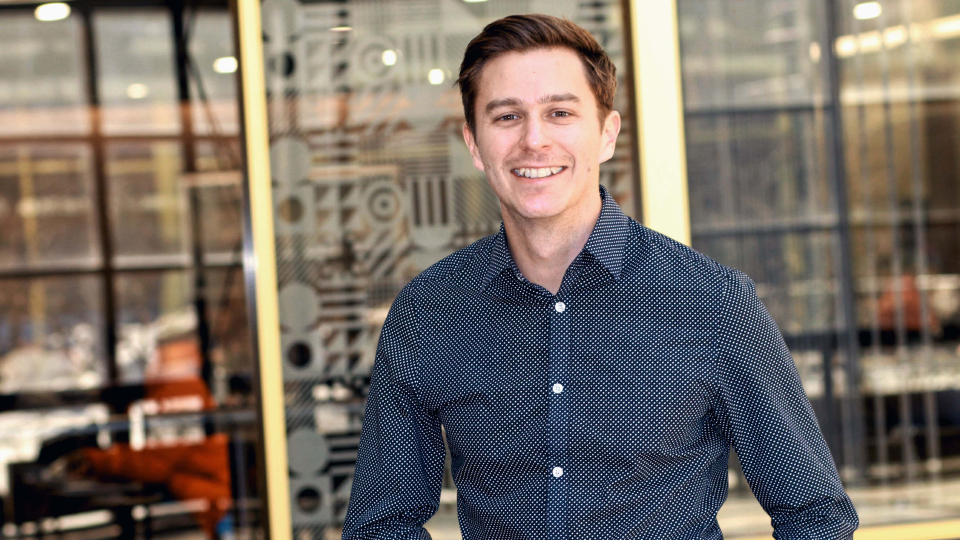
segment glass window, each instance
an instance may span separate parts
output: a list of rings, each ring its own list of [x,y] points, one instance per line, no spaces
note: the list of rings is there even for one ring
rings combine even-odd
[[[195,191],[198,208],[199,224],[193,223],[202,230],[200,240],[208,264],[218,264],[230,262],[239,262],[242,251],[242,188],[243,176],[239,170],[239,165],[241,153],[238,139],[199,141],[196,145],[198,174],[191,176],[197,180],[190,183],[188,189]]]
[[[291,498],[294,533],[299,537],[317,537],[324,529],[339,527],[346,511],[365,396],[379,333],[390,305],[401,287],[430,265],[459,248],[500,230],[500,205],[482,173],[476,170],[462,137],[463,111],[458,90],[453,87],[466,45],[486,24],[511,13],[539,12],[564,16],[593,32],[617,66],[621,88],[615,105],[624,120],[615,157],[601,166],[601,181],[627,213],[633,214],[635,177],[632,169],[627,72],[619,2],[529,1],[519,2],[359,1],[316,3],[270,0],[262,4],[279,283],[281,343],[285,383],[291,471]],[[452,479],[446,479],[443,508],[428,526],[435,538],[459,538]],[[310,470],[298,470],[297,463],[311,463]]]
[[[99,10],[95,12],[96,42],[99,96],[101,105],[103,133],[111,135],[130,134],[180,134],[181,124],[174,59],[173,27],[169,11],[157,9],[122,10]]]
[[[229,14],[221,11],[198,10],[195,25],[203,31],[202,39],[191,40],[190,50],[193,67],[193,84],[191,88],[193,99],[192,113],[194,134],[202,135],[238,135],[238,110],[236,106],[236,72],[238,65],[234,50],[232,24]]]
[[[22,279],[0,279],[0,394],[25,392],[56,391],[78,388],[95,388],[103,384],[105,379],[103,313],[101,281],[95,276]]]
[[[100,264],[100,256],[92,178],[92,158],[89,145],[62,143],[35,143],[37,144],[0,145],[0,220],[3,224],[4,235],[0,235],[0,269],[72,267],[93,268]]]
[[[33,4],[0,8],[0,252],[0,519],[3,537],[58,535],[106,538],[253,538],[261,535],[256,470],[256,401],[239,247],[241,205],[235,93],[230,74],[210,73],[215,59],[229,54],[233,33],[226,4],[207,3],[200,14],[182,4],[146,9],[123,1],[106,6],[70,3],[73,13],[61,21],[38,22]],[[183,21],[198,71],[177,73],[173,38],[176,21]],[[180,103],[177,83],[184,78],[209,93],[192,92],[193,103]],[[91,114],[90,81],[97,90],[101,114]],[[188,107],[195,110],[199,133],[182,120]],[[95,62],[85,62],[92,40]],[[217,119],[206,115],[208,100]],[[112,247],[112,261],[102,257]]]
[[[157,354],[159,345],[172,337],[194,336],[197,330],[197,315],[193,303],[192,275],[184,271],[168,271],[164,272],[142,272],[122,274],[117,278],[116,287],[118,311],[119,338],[117,346],[117,362],[121,380],[125,382],[143,382],[148,375],[157,376],[163,369],[175,371],[179,366],[161,367],[161,357]],[[197,360],[200,354],[198,347],[190,360]],[[200,347],[193,337],[192,346]]]
[[[107,147],[106,173],[110,188],[112,223],[115,243],[114,250],[117,263],[122,266],[139,266],[155,264],[185,264],[188,259],[187,228],[187,197],[180,179],[182,169],[181,146],[175,142],[124,142],[111,144]]]
[[[82,30],[80,18],[74,15],[61,20],[41,22],[30,11],[5,11],[0,18],[0,137],[39,135],[73,135],[89,133],[90,119],[87,108],[84,48],[79,46]]]
[[[960,330],[960,237],[960,162],[957,155],[960,112],[957,105],[960,4],[945,1],[825,2],[678,0],[679,8],[693,247],[746,272],[756,281],[758,293],[783,331],[824,432],[864,526],[922,520],[955,519],[960,515],[943,489],[960,481]],[[721,523],[727,536],[770,534],[769,521],[744,487],[721,511]]]

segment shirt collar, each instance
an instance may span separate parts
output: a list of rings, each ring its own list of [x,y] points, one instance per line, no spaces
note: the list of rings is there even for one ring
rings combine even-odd
[[[622,211],[605,187],[601,185],[599,189],[602,201],[601,213],[582,251],[591,254],[611,274],[614,279],[618,279],[623,266],[623,253],[625,245],[630,236],[629,218]],[[508,248],[504,224],[501,222],[500,229],[494,238],[489,260],[480,285],[480,290],[485,290],[494,279],[507,268],[512,269],[519,274]]]

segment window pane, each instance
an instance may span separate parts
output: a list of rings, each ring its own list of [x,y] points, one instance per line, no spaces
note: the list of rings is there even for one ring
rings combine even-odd
[[[4,231],[0,238],[0,269],[71,267],[91,268],[99,265],[100,261],[95,204],[92,182],[92,160],[89,146],[76,144],[38,144],[27,145],[0,145],[0,221]]]
[[[93,8],[94,80],[102,105],[102,132],[93,138],[87,110],[86,48],[81,14],[91,6],[70,3],[75,13],[62,21],[40,23],[34,16],[35,5],[0,5],[0,250],[0,520],[2,537],[54,535],[90,538],[254,538],[261,535],[256,472],[256,405],[243,281],[236,254],[240,212],[239,181],[231,176],[243,167],[237,149],[233,75],[208,72],[232,41],[229,10],[208,5],[194,21],[191,8],[183,3],[143,8],[120,2]],[[191,153],[192,133],[182,133],[174,63],[172,11],[180,8],[193,36],[190,48],[200,59],[218,123],[234,133],[226,137],[207,128],[206,106],[194,109],[200,128],[233,146],[230,159],[208,147]],[[181,174],[194,166],[213,177],[197,182],[203,233],[217,268],[199,274],[191,270],[189,189],[194,183]],[[117,272],[103,270],[99,231],[101,209],[107,212]],[[98,208],[95,184],[103,179],[109,198],[106,208]],[[107,379],[109,352],[115,352],[120,380]],[[116,342],[107,344],[106,320],[115,320]],[[102,151],[103,169],[95,167]],[[225,170],[228,183],[216,175]]]
[[[180,176],[182,164],[179,144],[175,142],[132,142],[111,144],[107,147],[106,172],[110,188],[112,226],[114,235],[116,263],[121,266],[139,266],[161,264],[188,264],[187,232],[187,198]]]
[[[116,288],[118,312],[119,340],[117,347],[118,371],[123,382],[143,382],[147,377],[179,376],[177,370],[194,371],[193,375],[199,374],[199,366],[193,363],[199,361],[199,344],[196,338],[197,321],[196,312],[192,303],[192,284],[190,274],[181,270],[153,273],[122,274],[117,277]],[[194,354],[184,356],[190,361],[189,365],[163,364],[157,352],[164,342],[185,340]]]
[[[216,141],[209,140],[197,142],[197,167],[199,174],[190,178],[196,178],[197,182],[191,183],[190,188],[196,190],[201,231],[201,239],[207,264],[239,263],[242,255],[242,187],[243,177],[238,165],[241,155],[239,139],[221,139]]]
[[[59,21],[39,22],[31,10],[5,11],[0,18],[0,137],[55,134],[64,135],[89,133],[90,122],[87,110],[88,97],[85,90],[86,81],[82,42],[81,20],[76,14]]]
[[[99,387],[104,381],[106,370],[103,338],[104,334],[102,308],[102,280],[97,276],[27,279],[0,279],[0,394]]]
[[[98,83],[102,111],[103,133],[110,135],[125,134],[179,134],[181,124],[174,59],[173,33],[169,10],[139,10],[125,9],[121,11],[98,10],[94,15],[99,76]]]
[[[195,77],[191,88],[193,121],[194,132],[199,135],[236,135],[238,131],[238,107],[236,101],[236,75],[234,71],[237,67],[233,41],[230,14],[220,11],[198,10],[196,24],[196,32],[190,44],[190,53],[196,69],[193,73]],[[202,86],[203,96],[200,92]]]
[[[745,0],[679,0],[693,247],[748,273],[756,282],[759,294],[783,332],[844,480],[860,484],[849,489],[864,526],[960,517],[950,497],[941,496],[943,486],[960,482],[960,267],[958,249],[960,174],[960,110],[957,105],[960,3],[900,0],[879,3],[879,12],[860,20],[853,15],[856,2]],[[730,500],[721,515],[754,516],[723,532],[730,534],[770,534],[769,520],[745,489]],[[829,77],[833,61],[839,71],[839,91],[833,96]],[[840,29],[836,41],[830,44],[827,29],[832,21]],[[853,279],[844,279],[845,263]]]

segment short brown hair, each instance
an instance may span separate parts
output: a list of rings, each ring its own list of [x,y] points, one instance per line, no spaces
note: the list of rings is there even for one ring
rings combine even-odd
[[[582,62],[587,80],[593,91],[597,104],[601,126],[612,109],[617,86],[616,77],[616,67],[594,37],[585,29],[566,19],[540,14],[527,14],[504,17],[489,24],[467,46],[456,83],[460,88],[466,121],[471,130],[475,132],[475,107],[481,72],[487,62],[501,55],[511,52],[526,52],[539,49],[568,48],[577,53]]]

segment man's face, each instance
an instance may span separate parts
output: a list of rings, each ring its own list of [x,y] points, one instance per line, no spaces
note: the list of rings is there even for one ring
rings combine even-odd
[[[598,105],[586,77],[582,62],[574,51],[562,47],[521,53],[508,53],[494,59],[483,68],[478,89],[475,114],[476,134],[464,125],[463,134],[472,155],[475,167],[485,172],[489,183],[499,198],[504,213],[520,219],[575,217],[595,205],[599,180],[599,164],[612,157],[620,124],[619,114],[615,111],[610,113],[601,126],[598,120]]]

